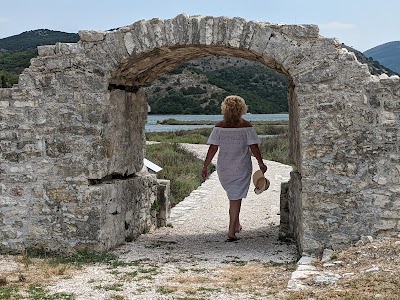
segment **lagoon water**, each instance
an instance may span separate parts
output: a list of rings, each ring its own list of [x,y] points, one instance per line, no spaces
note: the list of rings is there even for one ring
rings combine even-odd
[[[145,132],[163,132],[170,131],[189,130],[199,128],[210,128],[214,125],[163,125],[157,124],[158,121],[162,121],[168,119],[175,119],[179,121],[211,121],[215,123],[222,120],[222,115],[148,115],[148,119],[145,128]],[[288,114],[246,114],[243,118],[249,121],[275,121],[288,120],[289,117]]]

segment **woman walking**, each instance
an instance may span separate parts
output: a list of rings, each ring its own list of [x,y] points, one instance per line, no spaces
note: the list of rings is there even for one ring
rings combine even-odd
[[[246,197],[248,192],[251,179],[252,169],[251,154],[252,152],[258,162],[261,171],[265,173],[267,168],[262,159],[259,147],[260,140],[250,122],[243,119],[242,117],[247,111],[247,107],[243,98],[231,95],[225,98],[221,105],[223,120],[217,123],[209,137],[208,141],[209,147],[202,172],[203,179],[207,177],[208,167],[219,148],[217,168],[217,172],[222,186],[226,192],[229,200],[229,227],[227,235],[228,237],[227,241],[236,241],[241,239],[235,235],[242,229],[239,218],[242,198]]]

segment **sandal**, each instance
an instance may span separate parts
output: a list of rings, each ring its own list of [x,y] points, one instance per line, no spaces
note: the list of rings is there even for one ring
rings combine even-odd
[[[229,237],[228,235],[228,239],[227,237],[226,242],[235,242],[241,239],[240,237],[235,237],[237,236],[233,237]]]

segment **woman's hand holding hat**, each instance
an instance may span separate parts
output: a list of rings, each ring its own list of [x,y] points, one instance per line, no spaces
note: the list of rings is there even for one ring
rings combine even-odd
[[[259,163],[260,171],[261,169],[262,173],[265,173],[267,170],[267,166],[262,162],[263,163]]]

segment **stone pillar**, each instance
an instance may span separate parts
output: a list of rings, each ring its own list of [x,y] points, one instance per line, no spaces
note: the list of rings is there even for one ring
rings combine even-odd
[[[290,172],[290,178],[289,182],[281,184],[280,209],[280,239],[295,239],[300,255],[302,253],[304,248],[303,241],[303,216],[302,212],[301,189],[301,175],[296,171]]]
[[[157,197],[158,204],[157,221],[158,227],[162,227],[166,226],[170,217],[171,207],[170,200],[169,195],[170,197],[170,181],[168,180],[159,179],[157,180],[158,184]]]
[[[280,222],[279,235],[281,240],[284,240],[289,239],[293,237],[293,235],[289,230],[289,203],[288,205],[289,199],[289,182],[283,182],[285,183],[281,183],[280,204]]]

